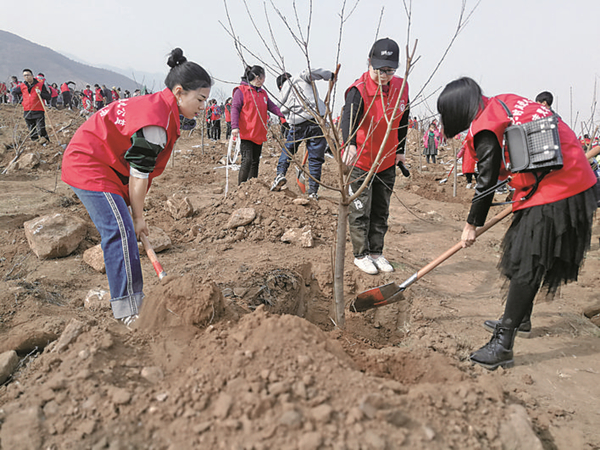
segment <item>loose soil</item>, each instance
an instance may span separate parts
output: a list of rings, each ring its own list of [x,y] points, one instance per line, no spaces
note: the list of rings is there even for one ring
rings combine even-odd
[[[131,330],[112,318],[108,305],[98,311],[84,308],[84,299],[90,289],[108,289],[107,278],[84,263],[82,253],[100,240],[82,204],[57,176],[61,148],[51,132],[51,143],[43,147],[26,141],[24,154],[37,153],[40,164],[0,175],[0,351],[18,350],[20,367],[0,389],[0,436],[2,449],[446,449],[500,449],[505,448],[600,449],[600,329],[582,312],[599,301],[596,284],[600,263],[598,227],[578,282],[562,288],[552,301],[540,294],[534,309],[532,338],[515,341],[515,368],[490,372],[468,362],[468,355],[490,339],[481,322],[502,315],[503,281],[496,270],[500,242],[510,220],[505,220],[410,287],[401,302],[363,313],[346,312],[346,326],[341,330],[335,326],[332,311],[332,255],[337,219],[337,193],[322,188],[320,200],[303,205],[292,202],[301,196],[290,169],[287,190],[269,192],[280,150],[273,138],[264,145],[259,177],[237,187],[237,172],[231,170],[225,196],[226,171],[221,165],[227,143],[202,140],[200,131],[184,132],[164,175],[155,181],[146,201],[147,222],[166,231],[174,246],[157,255],[172,281],[162,286],[147,258],[142,257],[146,297],[142,315]],[[398,176],[391,207],[385,253],[396,269],[392,274],[368,276],[353,266],[349,240],[345,268],[345,293],[348,304],[358,292],[393,281],[401,282],[458,241],[473,193],[461,175],[453,197],[453,177],[441,184],[451,166],[455,141],[440,151],[441,164],[425,165],[417,147],[421,137],[411,129],[407,158],[412,176]],[[62,259],[39,260],[27,245],[22,222],[57,211],[81,217],[90,223],[88,236],[74,253]],[[21,107],[0,106],[0,171],[15,157],[14,136],[26,133]],[[51,110],[50,118],[64,144],[83,121],[74,112]],[[280,242],[285,230],[310,227],[315,247],[307,248]],[[174,220],[165,204],[174,195],[188,198],[196,211],[192,217]],[[225,226],[235,209],[254,208],[258,217],[249,225],[230,230]],[[335,162],[326,159],[323,182],[335,183]],[[525,445],[530,428],[540,442]]]

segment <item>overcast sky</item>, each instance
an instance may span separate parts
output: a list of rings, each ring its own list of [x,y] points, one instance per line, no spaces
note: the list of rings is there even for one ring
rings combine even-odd
[[[412,6],[412,17],[409,37],[407,16],[402,0],[347,0],[339,57],[342,66],[336,98],[336,110],[340,109],[344,90],[366,70],[368,52],[375,39],[382,7],[384,8],[378,37],[389,37],[397,41],[402,49],[418,40],[417,53],[419,57],[409,78],[411,101],[423,90],[421,101],[413,109],[413,115],[424,116],[434,111],[439,88],[459,76],[470,76],[480,83],[486,95],[513,92],[533,99],[541,90],[550,90],[555,96],[555,108],[568,123],[578,117],[577,134],[581,131],[579,120],[590,120],[593,102],[599,95],[593,91],[600,74],[600,28],[598,24],[600,5],[599,0],[482,0],[430,83],[424,85],[446,49],[456,29],[462,4],[462,0],[414,0]],[[221,23],[229,27],[224,2],[219,0],[180,1],[171,3],[153,0],[60,0],[28,0],[25,14],[0,14],[0,28],[65,54],[74,55],[95,65],[107,65],[148,72],[167,72],[166,56],[173,47],[181,47],[189,59],[202,65],[216,78],[233,84],[216,83],[215,88],[229,93],[239,80],[243,67],[232,40]],[[310,0],[296,0],[297,22],[292,0],[247,0],[248,7],[257,26],[273,50],[265,15],[267,9],[279,51],[284,54],[286,71],[294,73],[307,67],[307,62],[275,11],[274,3],[297,33],[299,23],[306,37]],[[313,0],[309,47],[312,67],[333,68],[337,58],[342,0]],[[235,32],[250,51],[243,51],[247,63],[277,65],[258,35],[242,0],[226,0]],[[270,72],[265,86],[272,92],[276,93],[275,76]],[[476,5],[476,0],[466,0],[467,11]],[[319,82],[319,89],[323,95],[327,85]],[[403,64],[397,74],[404,71]]]

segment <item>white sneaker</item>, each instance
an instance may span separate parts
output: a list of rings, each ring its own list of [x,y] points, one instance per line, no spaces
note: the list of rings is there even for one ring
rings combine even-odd
[[[280,191],[282,187],[286,184],[287,181],[284,175],[285,174],[279,173],[281,174],[277,174],[272,185],[270,189],[270,191]]]
[[[128,327],[131,327],[139,317],[138,315],[130,315],[132,316],[127,316],[120,319],[119,320]]]
[[[374,275],[378,273],[378,270],[371,259],[367,254],[365,257],[359,258],[354,258],[354,264],[360,269],[364,272],[368,274]]]
[[[394,270],[392,266],[383,255],[377,255],[379,256],[371,255],[370,257],[373,263],[376,267],[378,269],[382,272],[387,272],[385,273],[393,272]]]
[[[468,183],[466,186],[466,189],[471,189],[472,185],[472,183]]]

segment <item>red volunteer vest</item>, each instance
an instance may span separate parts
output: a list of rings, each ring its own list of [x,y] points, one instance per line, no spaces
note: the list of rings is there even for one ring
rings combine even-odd
[[[266,92],[262,88],[258,91],[249,85],[243,84],[234,89],[234,95],[236,90],[240,89],[243,94],[244,103],[239,118],[239,130],[241,139],[249,140],[259,145],[263,144],[267,139],[268,113],[268,97]]]
[[[123,157],[131,145],[131,137],[139,130],[147,126],[160,126],[167,131],[167,143],[158,156],[154,171],[149,174],[149,188],[153,179],[161,174],[165,168],[175,143],[180,134],[179,130],[180,126],[179,113],[175,97],[169,88],[154,94],[116,101],[98,111],[77,130],[64,153],[62,169],[62,181],[76,188],[93,191],[108,192],[122,196],[129,205],[129,187],[120,180],[129,178],[130,167]]]
[[[65,83],[61,84],[61,93],[68,92],[70,92],[70,90],[67,84],[68,83]]]
[[[355,165],[363,170],[368,171],[374,164],[387,130],[388,124],[384,118],[384,114],[391,118],[395,106],[402,89],[403,79],[394,76],[389,84],[389,91],[382,94],[377,84],[371,78],[368,71],[366,72],[347,89],[346,96],[353,86],[358,89],[363,101],[364,116],[361,124],[356,134],[358,160]],[[408,84],[405,84],[397,111],[392,120],[392,128],[375,172],[380,172],[395,165],[396,150],[398,145],[398,130],[400,122],[408,102]]]
[[[93,97],[93,92],[89,89],[85,89],[83,92],[84,95],[91,100]]]
[[[102,89],[98,88],[95,91],[95,101],[103,101]]]
[[[217,105],[213,105],[210,109],[211,109],[211,120],[220,120],[221,116],[220,113],[220,109]]]
[[[231,116],[230,105],[226,105],[224,109],[224,113],[226,122],[231,122]]]
[[[32,87],[30,92],[27,86],[24,82],[20,84],[20,88],[22,93],[22,103],[24,111],[44,111],[44,107],[40,100],[40,98],[36,92],[41,92],[43,85],[43,81],[38,80],[34,78],[34,83]]]
[[[59,93],[59,91],[55,88],[53,86],[49,86],[49,88],[51,92],[51,97],[53,98],[58,97]]]
[[[513,202],[513,211],[544,204],[555,202],[572,196],[582,192],[596,184],[596,178],[587,160],[575,133],[558,117],[558,127],[563,158],[563,168],[552,171],[543,178],[534,194],[529,200]],[[527,123],[536,119],[549,116],[551,112],[548,108],[518,95],[510,94],[504,94],[488,99],[484,97],[484,109],[471,124],[467,138],[472,139],[479,132],[485,130],[491,131],[496,135],[498,142],[502,144],[504,130],[512,123],[498,99],[504,102],[513,114],[513,120],[515,124]],[[526,195],[535,182],[535,176],[530,173],[514,174],[510,184],[515,190],[513,199],[518,200]]]

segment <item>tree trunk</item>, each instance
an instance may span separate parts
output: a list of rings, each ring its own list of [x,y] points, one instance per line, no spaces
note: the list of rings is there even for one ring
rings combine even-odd
[[[334,294],[335,316],[335,321],[338,328],[343,328],[345,324],[345,310],[344,287],[344,270],[345,256],[347,223],[349,210],[349,206],[340,201],[338,211],[338,215],[337,232],[335,254],[334,273]]]

